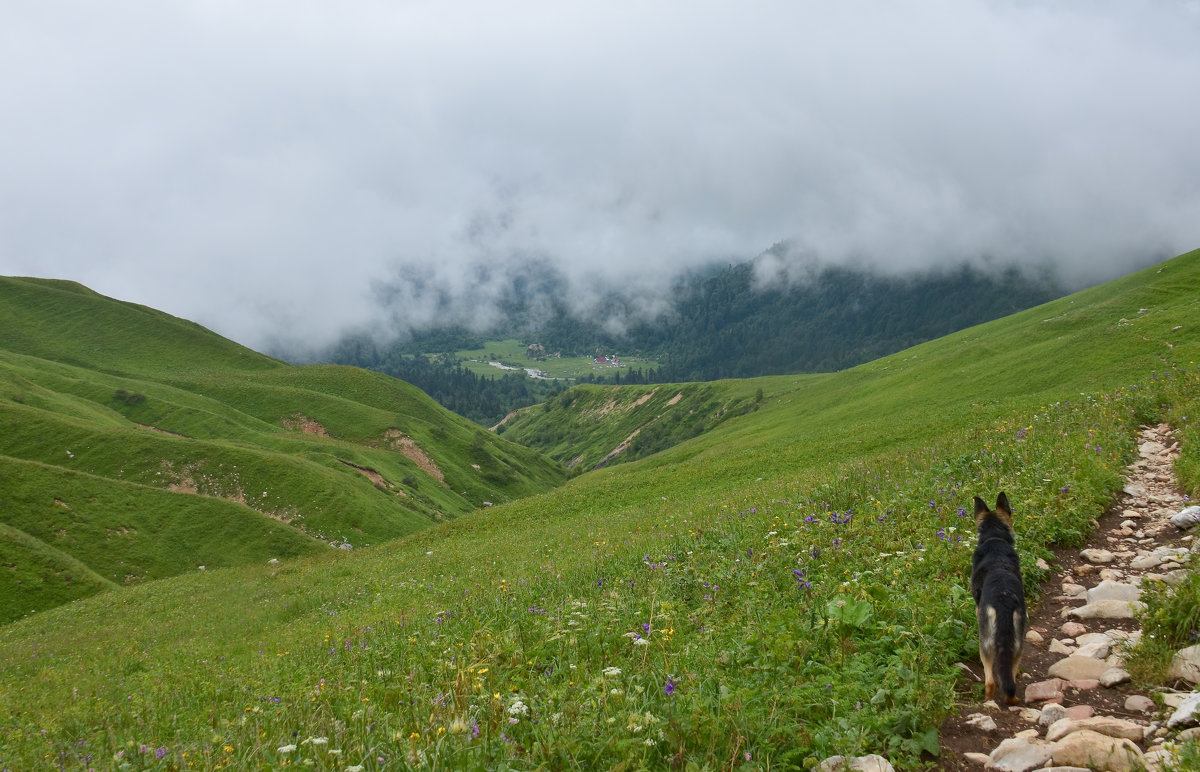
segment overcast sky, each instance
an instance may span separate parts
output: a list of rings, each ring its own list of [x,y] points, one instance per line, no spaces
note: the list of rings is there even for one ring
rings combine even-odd
[[[1080,0],[877,2],[593,2],[238,0],[7,1],[0,5],[0,274],[65,278],[194,320],[248,345],[330,340],[347,328],[428,322],[434,287],[457,308],[484,315],[496,279],[512,261],[542,260],[572,278],[572,297],[586,307],[591,290],[616,284],[652,294],[682,267],[750,258],[786,238],[805,256],[904,268],[967,259],[1054,263],[1074,282],[1106,279],[1156,258],[1200,247],[1200,2]],[[393,305],[378,308],[381,286]]]

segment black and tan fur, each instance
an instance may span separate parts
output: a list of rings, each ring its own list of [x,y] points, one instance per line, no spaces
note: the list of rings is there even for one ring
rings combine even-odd
[[[978,543],[974,552],[971,588],[977,608],[980,656],[985,672],[985,700],[993,699],[998,683],[1007,704],[1017,704],[1016,681],[1026,628],[1026,611],[1019,559],[1016,551],[1011,508],[1005,493],[1001,492],[992,511],[979,496],[974,497],[975,516],[978,532]]]

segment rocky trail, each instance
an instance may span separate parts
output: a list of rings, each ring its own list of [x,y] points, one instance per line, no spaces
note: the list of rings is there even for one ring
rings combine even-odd
[[[1102,517],[1087,549],[1062,551],[1058,556],[1059,570],[1048,582],[1037,605],[1031,609],[1018,693],[1023,703],[1012,707],[981,703],[982,667],[971,662],[963,696],[964,708],[943,725],[941,771],[996,770],[1015,772],[1045,768],[1064,770],[1093,768],[1102,770],[1157,769],[1171,758],[1167,740],[1200,736],[1196,708],[1200,693],[1192,691],[1200,671],[1200,646],[1182,651],[1161,693],[1162,709],[1150,696],[1134,689],[1121,657],[1126,646],[1142,636],[1133,614],[1144,581],[1180,582],[1199,561],[1194,533],[1173,523],[1172,518],[1188,525],[1178,514],[1190,504],[1176,487],[1172,464],[1179,451],[1167,425],[1143,427],[1139,440],[1139,458],[1129,467],[1126,484],[1116,504]]]
[[[941,754],[935,767],[943,772],[1026,772],[1044,769],[1066,772],[1149,770],[1169,769],[1174,741],[1200,738],[1200,690],[1200,644],[1177,653],[1167,683],[1157,690],[1159,702],[1134,688],[1121,656],[1142,634],[1134,615],[1143,581],[1179,582],[1200,565],[1200,508],[1192,507],[1177,487],[1172,467],[1179,450],[1166,424],[1141,428],[1138,459],[1129,467],[1123,494],[1099,521],[1088,548],[1063,550],[1056,555],[1058,568],[1029,612],[1029,626],[1017,690],[1022,704],[1012,707],[983,702],[982,669],[978,662],[964,663],[960,692],[961,709],[945,721],[940,732]],[[881,756],[834,757],[822,763],[819,772],[892,772],[892,766]]]

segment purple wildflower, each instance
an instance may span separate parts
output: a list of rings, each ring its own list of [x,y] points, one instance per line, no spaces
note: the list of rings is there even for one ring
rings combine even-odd
[[[677,682],[668,676],[666,684],[664,686],[664,692],[666,696],[670,697],[674,694],[676,687]]]
[[[167,749],[161,746],[155,750],[155,759],[161,759],[165,757],[167,753]]]
[[[793,573],[798,583],[798,588],[811,589],[811,585],[806,578],[806,571],[799,569],[793,569]]]

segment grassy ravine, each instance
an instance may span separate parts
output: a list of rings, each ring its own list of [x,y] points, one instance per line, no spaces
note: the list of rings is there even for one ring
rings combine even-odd
[[[1183,485],[1200,493],[1194,420],[1200,405],[1199,252],[1149,271],[838,374],[717,385],[765,392],[759,409],[649,458],[581,476],[558,490],[481,512],[364,551],[189,574],[83,600],[0,628],[0,768],[271,769],[294,765],[322,769],[799,769],[831,753],[883,752],[901,769],[914,769],[936,744],[935,726],[954,703],[955,660],[974,656],[973,609],[966,587],[971,548],[970,496],[1009,492],[1030,585],[1042,578],[1031,565],[1055,543],[1077,544],[1118,489],[1141,421],[1169,419],[1184,438]]]
[[[579,386],[538,405],[519,411],[498,429],[508,438],[538,450],[574,469],[587,470],[600,465],[607,466],[643,458],[709,431],[725,421],[756,409],[763,392],[755,390],[754,381],[745,380],[720,384],[694,383],[680,385],[616,386]]]
[[[330,542],[372,545],[475,510],[486,501],[498,503],[551,489],[565,478],[562,468],[535,452],[504,440],[443,409],[408,383],[353,368],[324,366],[293,367],[252,352],[197,326],[151,309],[109,299],[69,282],[0,278],[0,509],[0,623],[99,592],[198,569],[235,566],[328,551]]]

